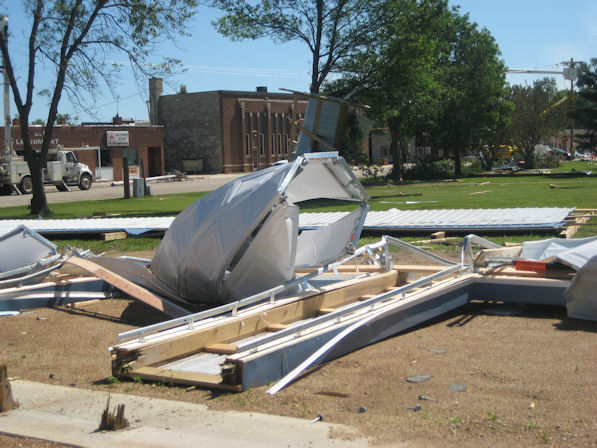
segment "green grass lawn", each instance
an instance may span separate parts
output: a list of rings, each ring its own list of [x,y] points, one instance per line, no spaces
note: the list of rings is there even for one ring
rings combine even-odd
[[[47,219],[67,219],[81,217],[90,217],[97,212],[105,212],[107,216],[136,216],[140,217],[163,216],[174,216],[200,197],[204,196],[208,192],[199,192],[197,193],[188,193],[153,196],[141,198],[99,200],[95,201],[86,201],[50,204],[51,213]],[[0,219],[23,219],[34,218],[30,215],[28,206],[0,208]]]
[[[395,208],[402,210],[429,209],[543,207],[597,208],[597,176],[551,176],[470,177],[448,181],[426,182],[412,182],[399,185],[384,185],[366,187],[370,197],[369,203],[371,210],[377,211]],[[51,218],[66,218],[91,217],[96,212],[105,212],[107,216],[174,216],[205,193],[186,193],[139,198],[102,200],[51,204]],[[152,249],[159,245],[159,240],[150,238],[132,238],[125,240],[107,242],[92,240],[55,240],[60,247],[66,244],[78,247],[85,247],[97,252],[111,249],[126,250]],[[354,203],[345,203],[338,205],[338,201],[318,200],[301,204],[302,211],[340,211],[354,209]],[[0,208],[0,219],[18,219],[31,218],[27,206]],[[521,235],[515,236],[491,236],[492,240],[500,243],[504,241],[519,241],[542,238],[547,236]],[[597,218],[583,227],[576,237],[597,235]],[[410,237],[406,240],[416,240],[422,237]],[[568,162],[573,164],[586,162]]]
[[[369,187],[368,192],[371,197],[370,205],[372,210],[385,210],[391,208],[397,208],[406,210],[419,209],[499,208],[522,207],[560,207],[597,208],[597,177],[562,176],[510,177],[488,177],[466,178],[450,181],[443,181],[420,183],[411,183],[402,185]]]

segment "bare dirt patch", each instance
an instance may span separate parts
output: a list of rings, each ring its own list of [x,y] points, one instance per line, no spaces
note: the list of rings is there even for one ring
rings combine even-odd
[[[376,446],[397,446],[406,442],[409,446],[559,446],[592,447],[597,445],[597,415],[595,411],[597,392],[597,323],[568,319],[563,308],[533,306],[524,308],[518,316],[494,316],[483,311],[493,305],[474,303],[410,331],[365,348],[326,364],[304,376],[274,397],[265,394],[266,387],[239,393],[229,393],[157,383],[120,382],[112,378],[108,348],[117,343],[117,333],[164,319],[159,313],[128,299],[104,301],[73,310],[65,308],[28,310],[17,316],[0,318],[0,362],[7,364],[9,376],[53,384],[143,395],[205,404],[213,409],[268,413],[311,419],[320,413],[329,421],[347,424],[356,428]],[[46,446],[41,442],[20,440],[12,445],[0,438],[2,446]],[[416,374],[433,375],[423,383],[408,383],[405,378]],[[466,385],[466,392],[450,390],[455,384]],[[436,400],[419,400],[420,395]]]

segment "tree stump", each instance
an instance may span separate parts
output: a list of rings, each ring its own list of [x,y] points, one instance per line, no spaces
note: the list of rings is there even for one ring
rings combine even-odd
[[[108,396],[107,404],[105,409],[102,414],[100,423],[99,428],[100,431],[114,431],[118,430],[123,429],[129,426],[129,422],[124,416],[124,411],[125,405],[123,404],[117,405],[116,410],[111,413],[109,409],[110,401],[110,396]]]
[[[6,365],[0,365],[0,412],[5,412],[16,408],[20,405],[13,399],[12,392],[10,383],[8,380],[7,369]]]

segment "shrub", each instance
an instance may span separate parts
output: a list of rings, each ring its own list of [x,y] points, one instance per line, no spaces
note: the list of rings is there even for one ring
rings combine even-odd
[[[556,153],[546,153],[544,154],[538,154],[536,157],[536,167],[545,169],[548,168],[556,168],[561,166],[561,160],[560,156]]]
[[[405,171],[405,179],[422,180],[426,180],[443,179],[451,177],[454,171],[454,161],[450,159],[445,159],[437,160],[431,156],[425,156],[417,161],[415,165]]]

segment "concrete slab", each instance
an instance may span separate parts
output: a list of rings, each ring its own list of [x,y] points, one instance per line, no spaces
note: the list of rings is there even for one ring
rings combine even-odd
[[[0,415],[0,432],[36,438],[85,447],[135,448],[197,446],[216,446],[220,448],[257,447],[307,447],[322,446],[356,448],[368,446],[366,439],[343,440],[330,438],[334,434],[355,434],[350,427],[324,422],[310,424],[308,420],[254,413],[211,411],[202,405],[122,394],[117,394],[16,380],[11,382],[13,395],[20,404],[20,408]],[[114,432],[98,432],[98,427],[101,414],[110,394],[110,409],[125,403],[125,416],[131,424],[131,428]]]

